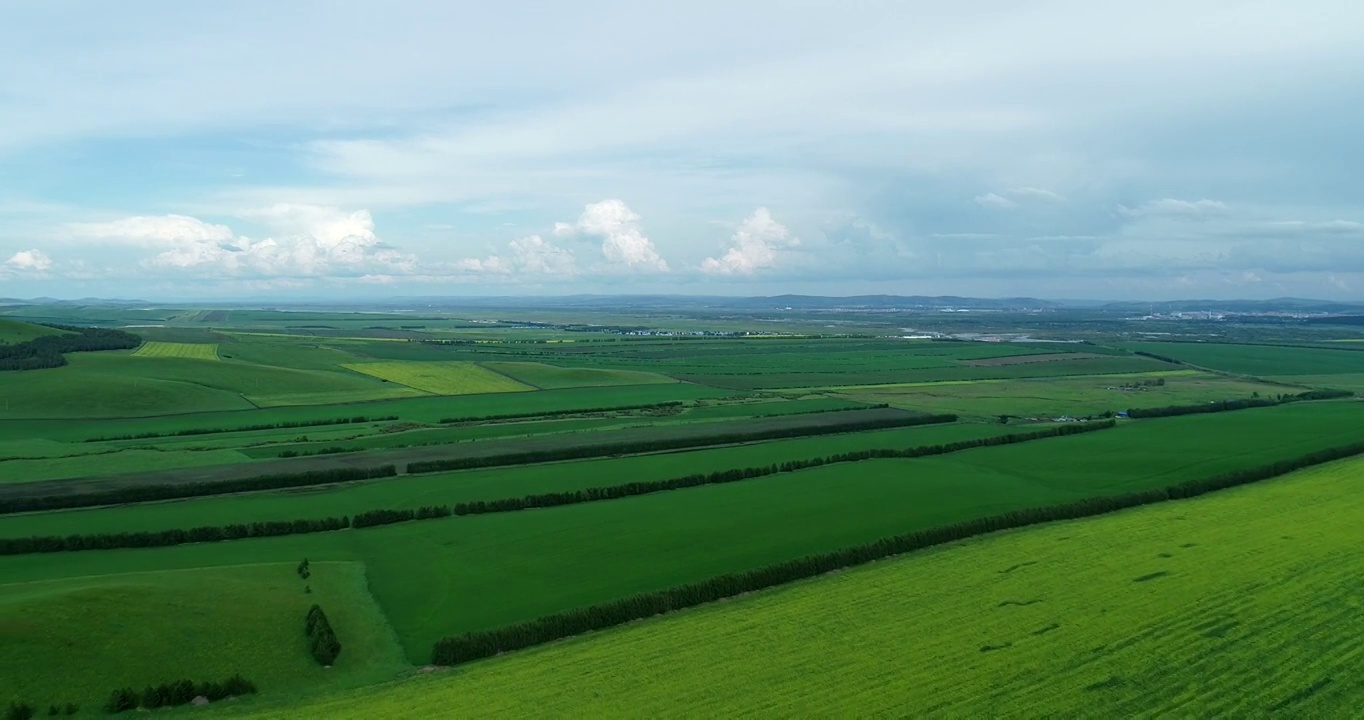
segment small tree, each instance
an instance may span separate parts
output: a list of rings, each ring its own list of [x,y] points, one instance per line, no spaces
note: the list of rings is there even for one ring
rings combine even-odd
[[[16,701],[12,701],[7,708],[5,716],[7,720],[29,720],[35,715],[35,709],[30,705],[24,702]]]

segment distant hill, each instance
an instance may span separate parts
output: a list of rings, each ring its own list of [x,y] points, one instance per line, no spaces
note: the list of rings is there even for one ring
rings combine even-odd
[[[0,318],[0,344],[13,344],[25,342],[41,336],[65,334],[63,331],[48,327],[24,322]]]
[[[1292,298],[1279,298],[1267,300],[1189,300],[1154,302],[1113,302],[1102,305],[1101,309],[1110,311],[1140,313],[1159,313],[1204,311],[1228,313],[1263,313],[1272,312],[1353,314],[1364,313],[1364,303],[1351,303]]]

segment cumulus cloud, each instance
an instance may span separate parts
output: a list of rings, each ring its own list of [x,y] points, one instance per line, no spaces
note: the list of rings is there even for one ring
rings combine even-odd
[[[334,207],[301,205],[278,205],[242,214],[262,222],[277,233],[259,240],[237,235],[227,226],[180,215],[132,217],[105,223],[81,223],[68,226],[74,237],[101,242],[126,243],[162,250],[143,262],[146,267],[269,277],[313,277],[372,273],[402,274],[415,272],[416,258],[385,245],[375,233],[373,217],[366,211],[347,212]]]
[[[1190,201],[1167,198],[1148,202],[1133,208],[1119,205],[1117,211],[1120,216],[1131,218],[1149,218],[1202,219],[1225,214],[1229,210],[1224,202],[1205,199],[1196,201]]]
[[[17,252],[3,264],[6,269],[22,272],[44,272],[52,268],[53,262],[49,256],[37,249],[31,249]]]
[[[587,205],[576,223],[555,223],[554,234],[561,236],[585,235],[602,238],[601,250],[608,263],[621,267],[639,270],[665,272],[669,270],[667,262],[660,256],[651,240],[643,233],[640,216],[619,199],[609,199]]]
[[[776,265],[779,250],[785,247],[799,246],[800,242],[787,228],[775,220],[768,208],[760,207],[742,222],[731,238],[731,246],[724,255],[718,258],[708,257],[701,264],[702,271],[709,274],[724,275],[750,275],[758,270]]]
[[[509,242],[506,256],[494,255],[484,258],[468,258],[455,262],[454,269],[459,272],[507,275],[517,273],[533,275],[572,276],[577,272],[576,259],[570,251],[552,244],[537,234]]]

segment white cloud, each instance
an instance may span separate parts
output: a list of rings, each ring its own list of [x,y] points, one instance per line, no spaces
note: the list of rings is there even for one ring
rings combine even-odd
[[[53,260],[43,252],[36,249],[32,249],[17,252],[4,263],[5,268],[17,271],[30,272],[44,272],[53,267]]]
[[[999,210],[1005,210],[1012,209],[1017,207],[1017,203],[1007,198],[993,192],[975,197],[974,200],[977,204],[987,208]]]
[[[178,245],[188,243],[208,243],[230,241],[234,236],[230,228],[224,225],[207,223],[193,217],[172,214],[163,216],[136,216],[103,223],[71,223],[66,226],[74,237],[109,242],[119,242],[147,246]]]
[[[495,255],[484,258],[465,258],[454,263],[453,267],[457,272],[508,275],[515,273],[530,275],[558,276],[571,277],[577,273],[576,259],[571,252],[546,241],[538,234],[508,242],[508,253],[506,257]]]
[[[142,262],[147,268],[268,277],[314,277],[370,273],[403,274],[415,272],[417,259],[385,245],[374,232],[374,220],[368,211],[347,212],[333,207],[302,205],[278,205],[246,212],[242,216],[259,220],[280,234],[259,240],[237,235],[227,226],[181,215],[131,217],[104,223],[82,223],[67,225],[75,238],[110,243],[128,243],[162,250]]]
[[[777,261],[778,251],[782,248],[800,245],[800,241],[789,232],[788,228],[777,222],[767,208],[761,207],[756,210],[740,225],[731,238],[731,246],[721,258],[708,257],[701,264],[702,271],[709,274],[726,275],[750,275],[758,270],[774,266]]]
[[[651,240],[644,234],[640,223],[641,217],[619,199],[608,199],[596,203],[588,204],[577,222],[572,225],[560,222],[555,224],[554,233],[559,236],[586,235],[602,238],[601,250],[608,263],[621,267],[639,270],[665,272],[669,270],[667,262],[660,256]]]
[[[1135,208],[1118,205],[1118,215],[1131,218],[1157,217],[1187,219],[1202,219],[1226,213],[1229,207],[1223,202],[1205,199],[1196,201],[1190,201],[1168,198],[1147,202]]]
[[[1067,198],[1057,193],[1046,189],[1033,187],[1017,187],[1006,190],[1007,193],[1015,197],[1054,203],[1063,203],[1067,202]]]

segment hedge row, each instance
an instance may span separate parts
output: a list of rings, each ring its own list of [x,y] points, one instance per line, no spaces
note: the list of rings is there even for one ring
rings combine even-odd
[[[655,403],[556,410],[495,415],[469,416],[446,418],[439,420],[439,424],[451,424],[523,419],[530,418],[545,418],[569,415],[596,413],[673,408],[683,406],[683,401],[668,401]]]
[[[560,448],[501,455],[415,462],[407,465],[406,471],[411,474],[448,471],[587,458],[614,455],[653,452],[711,445],[808,436],[955,422],[958,416],[950,414],[940,414],[881,418],[815,426],[788,427],[704,436],[667,438],[608,444]]]
[[[123,688],[112,692],[104,707],[106,713],[115,714],[140,708],[146,710],[190,704],[197,697],[201,696],[210,701],[251,694],[257,691],[255,684],[239,675],[234,675],[225,681],[207,681],[198,683],[185,679],[156,686],[148,686],[140,694],[131,688]]]
[[[373,422],[381,422],[399,420],[398,416],[384,416],[378,417],[356,416],[347,418],[336,418],[305,421],[284,421],[280,422],[248,425],[226,428],[193,428],[167,432],[150,432],[89,438],[82,441],[87,443],[113,441],[149,439],[167,437],[176,437],[269,430],[327,426]]]
[[[38,536],[0,540],[0,555],[124,548],[140,548],[332,531],[350,528],[359,529],[410,521],[524,510],[615,499],[677,489],[732,482],[827,465],[873,459],[925,457],[984,447],[1003,445],[1114,428],[1114,421],[1110,421],[1063,425],[1037,431],[901,449],[871,449],[771,465],[732,469],[655,481],[637,482],[572,491],[529,495],[521,497],[421,507],[417,509],[379,509],[361,512],[351,517],[278,521],[145,532],[58,536]]]
[[[1148,504],[1190,497],[1279,476],[1295,470],[1364,453],[1364,443],[1356,443],[1253,468],[1150,490],[1083,500],[1053,506],[1015,511],[896,536],[828,553],[809,556],[745,572],[724,575],[660,591],[641,594],[585,608],[551,615],[519,624],[442,639],[433,648],[432,663],[442,665],[455,665],[560,639],[799,580],[901,554],[986,533],[1056,521],[1093,516]]]
[[[318,604],[314,604],[310,609],[307,615],[305,625],[305,633],[309,639],[310,653],[318,664],[324,666],[332,666],[341,649],[341,645],[325,614]]]
[[[1230,411],[1263,407],[1269,407],[1303,401],[1336,399],[1352,397],[1354,393],[1350,391],[1340,390],[1318,389],[1295,394],[1282,394],[1272,397],[1225,400],[1195,405],[1171,406],[1152,408],[1133,408],[1126,411],[1131,418],[1153,418]]]
[[[369,468],[339,468],[293,473],[274,474],[229,480],[194,483],[131,486],[112,490],[85,493],[27,498],[0,498],[0,514],[84,507],[203,496],[239,492],[278,489],[354,481],[395,476],[398,472],[393,464]]]

